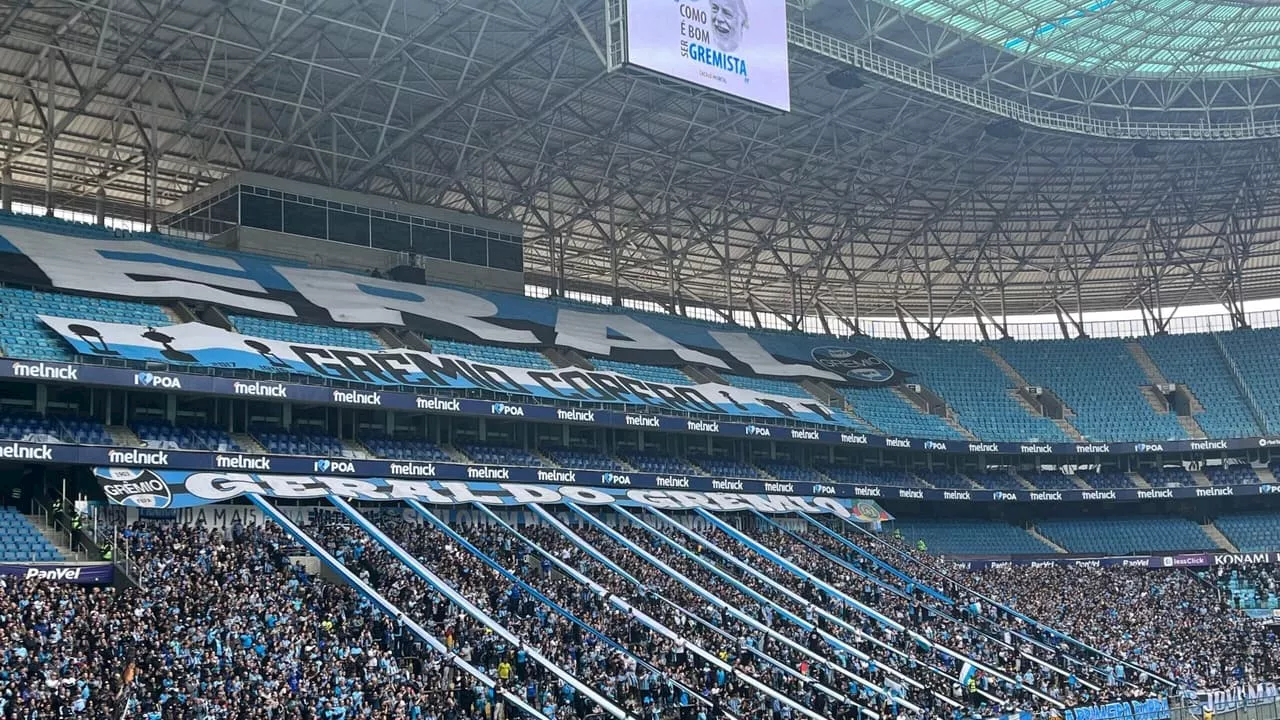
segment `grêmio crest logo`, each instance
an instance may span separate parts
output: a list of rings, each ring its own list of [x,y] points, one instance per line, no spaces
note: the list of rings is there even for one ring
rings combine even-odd
[[[892,366],[867,351],[830,346],[824,346],[812,349],[811,357],[817,367],[837,374],[852,384],[884,385],[900,378],[902,374]]]

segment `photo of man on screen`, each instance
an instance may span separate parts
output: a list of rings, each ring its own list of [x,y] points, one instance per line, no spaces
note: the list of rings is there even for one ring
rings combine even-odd
[[[713,42],[720,51],[728,53],[736,52],[742,41],[743,32],[748,27],[748,16],[745,0],[711,0],[711,19],[710,23],[713,31]]]

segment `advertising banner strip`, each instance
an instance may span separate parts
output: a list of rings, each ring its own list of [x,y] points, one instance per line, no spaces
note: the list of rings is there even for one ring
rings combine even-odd
[[[881,450],[980,455],[1055,456],[1072,459],[1077,464],[1095,464],[1098,456],[1218,452],[1280,447],[1280,438],[1255,437],[1251,438],[1124,443],[1020,443],[941,440],[886,436],[851,431],[684,417],[652,413],[661,407],[644,408],[650,412],[629,412],[620,405],[618,410],[497,402],[368,386],[367,390],[266,380],[250,380],[177,372],[145,371],[82,364],[0,359],[0,378],[134,389],[345,406],[475,417],[502,417],[522,420],[700,434],[726,437],[799,442]],[[1053,501],[1063,499],[1056,490],[1025,497],[1023,490],[988,499]],[[1110,496],[1112,492],[1127,493],[1126,489],[1118,491],[1102,490],[1084,500],[1126,499]],[[1156,494],[1137,499],[1174,497]],[[926,498],[909,494],[902,497]]]
[[[953,565],[958,569],[971,571],[1009,567],[1040,567],[1063,566],[1098,567],[1169,568],[1252,565],[1268,565],[1280,562],[1280,553],[1270,552],[1242,553],[1219,552],[1215,553],[1194,553],[1092,557],[1070,556],[1044,556],[1009,558],[981,558],[953,561]]]
[[[627,489],[509,482],[474,482],[341,477],[326,475],[301,476],[243,473],[194,473],[181,471],[114,468],[95,468],[94,474],[111,504],[148,509],[183,508],[226,501],[248,494],[288,500],[321,499],[332,496],[354,500],[394,502],[411,499],[434,505],[456,505],[478,503],[493,506],[516,506],[570,502],[585,506],[618,504],[671,509],[704,509],[714,511],[739,511],[753,509],[763,513],[793,513],[832,514],[854,521],[867,514],[889,516],[877,507],[869,511],[864,500],[855,513],[853,500],[808,495]]]
[[[0,564],[0,577],[18,577],[29,580],[34,579],[63,583],[82,584],[111,584],[114,579],[114,567],[110,562],[96,563],[35,563],[8,562]]]

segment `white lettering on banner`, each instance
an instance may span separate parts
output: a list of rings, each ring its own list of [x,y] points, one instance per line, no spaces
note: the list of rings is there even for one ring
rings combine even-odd
[[[714,490],[736,491],[740,491],[744,489],[744,482],[740,480],[717,479],[713,479],[711,484]]]
[[[943,490],[943,496],[945,500],[971,500],[971,495],[970,491],[961,491]]]
[[[1199,487],[1195,488],[1195,493],[1197,497],[1215,497],[1234,496],[1234,487],[1228,486],[1222,487],[1208,487],[1210,488]]]
[[[1015,501],[1018,499],[1016,493],[1001,491],[997,491],[993,493],[993,500],[998,501]]]
[[[1054,452],[1052,446],[1045,444],[1032,444],[1028,445],[1024,444],[1019,447],[1019,452],[1026,454],[1046,454]]]
[[[885,446],[887,447],[911,449],[912,443],[910,439],[900,438],[885,438]]]
[[[588,410],[566,409],[561,409],[556,410],[558,419],[564,421],[571,422],[594,423],[595,419],[594,411]]]
[[[537,478],[539,482],[560,484],[573,484],[577,482],[576,477],[576,472],[572,470],[555,470],[539,469],[537,472]]]
[[[655,479],[655,486],[663,488],[679,488],[686,489],[690,487],[690,482],[688,477],[680,476],[657,476]]]
[[[592,313],[560,308],[557,313],[555,345],[569,347],[592,355],[609,356],[618,348],[648,352],[667,351],[687,362],[710,366],[721,369],[728,369],[728,365],[716,357],[687,347],[657,332],[630,316],[615,314]],[[614,336],[609,336],[612,329]]]
[[[112,450],[108,452],[108,462],[117,465],[158,466],[162,467],[169,465],[169,456],[167,452],[161,451],[149,451],[135,449],[131,450]]]
[[[468,466],[467,471],[468,478],[472,479],[495,480],[508,480],[510,475],[509,469],[505,468],[482,466]]]
[[[71,365],[59,365],[43,363],[31,363],[15,362],[12,366],[12,372],[15,377],[69,381],[78,381],[78,367]]]
[[[1090,454],[1109,453],[1111,452],[1109,444],[1085,444],[1081,445],[1076,445],[1075,448],[1076,452],[1082,454],[1088,453]]]
[[[948,448],[947,443],[939,441],[927,440],[923,444],[923,449],[927,450],[946,451]]]
[[[1029,493],[1030,499],[1034,501],[1063,501],[1063,493],[1055,491],[1049,492],[1041,492],[1033,491]]]
[[[880,487],[860,486],[854,486],[854,495],[861,497],[880,497],[882,493]],[[835,487],[828,485],[814,485],[814,494],[835,494]],[[817,488],[824,488],[821,492]]]
[[[520,406],[504,403],[495,403],[491,405],[490,411],[492,415],[508,416],[523,417],[525,414],[524,408]]]
[[[972,453],[994,453],[999,451],[998,445],[994,443],[968,443],[968,451]]]
[[[132,298],[180,298],[279,316],[295,317],[297,312],[287,303],[255,296],[267,294],[266,289],[253,279],[240,263],[230,258],[198,252],[188,252],[171,247],[142,241],[89,239],[42,233],[15,227],[6,227],[4,237],[34,262],[56,288],[79,291],[90,287],[95,293]],[[173,262],[154,262],[145,258],[158,256]]]
[[[790,432],[791,439],[798,440],[819,440],[820,436],[817,430],[805,429],[791,429]]]
[[[353,462],[345,460],[329,459],[321,459],[314,462],[314,471],[322,474],[338,473],[349,474],[355,472],[355,467]]]
[[[868,437],[862,434],[842,433],[840,437],[842,443],[847,444],[864,445],[868,445]]]
[[[1214,563],[1217,565],[1236,565],[1259,564],[1267,564],[1272,562],[1273,554],[1265,552],[1258,552],[1256,553],[1233,553],[1214,555]]]
[[[660,427],[660,420],[657,416],[641,415],[631,415],[629,414],[625,416],[625,425],[640,427]]]
[[[738,493],[665,490],[615,490],[611,493],[599,488],[498,483],[496,491],[479,491],[463,482],[429,482],[392,479],[373,481],[350,478],[291,476],[201,472],[186,475],[184,491],[199,499],[214,502],[229,499],[242,494],[258,494],[284,499],[308,499],[334,495],[359,500],[382,501],[414,498],[432,504],[448,505],[478,502],[494,505],[555,504],[567,499],[586,504],[604,505],[624,500],[662,509],[685,509],[704,508],[717,511],[752,509],[767,513],[829,513],[851,518],[850,509],[838,499],[827,497],[809,498],[791,495],[765,495]],[[146,482],[119,484],[115,487],[104,486],[109,497],[116,498],[129,493],[167,492],[167,488],[158,477]]]
[[[1140,453],[1145,452],[1164,452],[1163,445],[1158,443],[1136,443],[1134,447],[1135,451]]]
[[[1117,493],[1113,490],[1106,491],[1082,491],[1081,496],[1082,500],[1113,500],[1117,499]]]
[[[771,432],[770,428],[753,425],[748,425],[745,429],[746,436],[765,437],[771,437]]]
[[[254,382],[249,383],[237,381],[232,386],[233,393],[239,395],[246,395],[258,397],[267,397],[275,399],[288,399],[288,386],[278,383]]]
[[[178,390],[182,389],[181,380],[174,376],[148,372],[141,372],[134,375],[134,385],[172,390]]]
[[[239,455],[216,455],[214,464],[216,468],[223,469],[248,470],[271,472],[271,459],[267,457]]]
[[[1203,441],[1191,440],[1189,444],[1190,449],[1197,451],[1214,450],[1222,450],[1227,449],[1228,444],[1225,440],[1209,441]]]
[[[1137,489],[1136,494],[1139,499],[1169,499],[1174,497],[1173,489],[1153,489],[1151,490]]]
[[[457,399],[447,399],[436,397],[428,397],[418,396],[415,398],[416,408],[420,410],[447,412],[461,412],[461,402]]]
[[[333,401],[341,403],[380,406],[382,403],[382,397],[381,393],[375,392],[363,392],[352,390],[340,390],[336,389],[332,391]]]
[[[710,331],[709,335],[733,358],[745,364],[758,374],[779,377],[808,377],[844,383],[845,378],[840,375],[817,368],[811,365],[781,362],[762,347],[756,339],[744,333],[716,331]]]
[[[39,568],[33,567],[28,568],[24,576],[27,579],[63,580],[63,581],[76,580],[80,578],[82,573],[82,567],[69,567]]]
[[[437,469],[435,463],[401,462],[393,462],[389,464],[389,473],[396,476],[419,477],[435,477],[437,473]]]
[[[629,475],[620,473],[608,472],[602,474],[602,481],[605,485],[620,486],[630,486],[632,481]]]
[[[0,444],[0,459],[13,460],[53,461],[53,450],[51,446],[43,444],[35,445],[24,445],[12,442]]]
[[[897,493],[899,498],[924,500],[924,495],[923,490],[919,489],[914,489],[898,488]]]
[[[775,494],[790,494],[794,493],[794,483],[786,482],[764,482],[763,485],[766,491],[767,492]]]
[[[688,420],[686,424],[689,431],[712,433],[720,433],[718,422],[712,421],[692,420]]]
[[[405,283],[336,271],[277,266],[276,270],[309,302],[326,310],[335,322],[357,324],[405,326],[405,314],[448,324],[482,341],[507,344],[532,345],[540,344],[538,338],[530,331],[511,329],[488,322],[498,314],[498,307],[489,300],[474,294],[451,289]],[[377,294],[368,292],[367,288],[385,291]]]

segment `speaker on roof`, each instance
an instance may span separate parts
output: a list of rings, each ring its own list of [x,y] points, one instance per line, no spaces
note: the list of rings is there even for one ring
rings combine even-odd
[[[1002,119],[989,123],[985,128],[985,133],[994,138],[1006,140],[1016,139],[1023,134],[1023,129],[1019,123],[1011,119]]]
[[[859,88],[865,86],[865,81],[860,72],[855,67],[843,67],[832,71],[826,75],[826,80],[829,85],[837,89],[844,90],[850,90]]]

